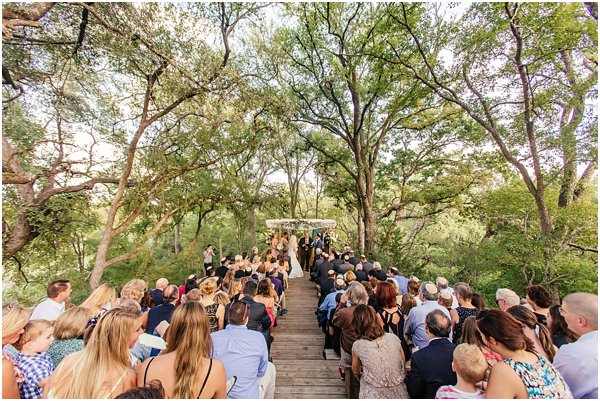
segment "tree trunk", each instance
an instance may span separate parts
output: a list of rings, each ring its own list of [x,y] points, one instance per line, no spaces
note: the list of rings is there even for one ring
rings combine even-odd
[[[175,226],[174,231],[174,251],[175,255],[178,255],[180,252],[180,225],[178,222]]]
[[[364,224],[363,220],[362,209],[360,203],[361,202],[358,202],[357,207],[357,241],[360,253],[364,253],[365,244],[364,237],[364,227],[363,229]]]
[[[256,244],[256,213],[254,205],[252,205],[251,207],[250,205],[248,212],[249,226],[249,230],[251,242],[254,247]]]

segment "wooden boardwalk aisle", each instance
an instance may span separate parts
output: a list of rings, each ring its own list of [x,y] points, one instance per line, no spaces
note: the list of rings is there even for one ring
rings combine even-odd
[[[281,399],[292,398],[330,399],[337,398],[347,398],[344,388],[344,383],[339,377],[338,370],[339,360],[324,360],[323,355],[324,334],[317,324],[315,312],[317,302],[316,287],[314,283],[308,280],[308,275],[305,271],[304,278],[289,279],[289,287],[286,291],[288,315],[278,319],[278,326],[273,333],[275,339],[271,348],[271,355],[277,371],[275,398]]]

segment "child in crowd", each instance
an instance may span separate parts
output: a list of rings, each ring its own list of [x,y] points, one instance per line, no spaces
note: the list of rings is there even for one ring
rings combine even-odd
[[[487,371],[488,366],[484,356],[479,347],[469,344],[459,344],[454,350],[453,355],[452,370],[456,372],[457,380],[457,384],[453,386],[451,385],[441,386],[437,391],[435,399],[485,399],[485,392],[479,389],[476,385],[484,379]]]
[[[54,369],[53,361],[46,354],[53,341],[53,333],[54,331],[53,322],[46,320],[32,320],[24,328],[25,332],[21,336],[17,344],[20,351],[17,361],[17,363],[24,376],[24,382],[20,390],[21,399],[37,399],[42,397],[43,389],[48,378]]]

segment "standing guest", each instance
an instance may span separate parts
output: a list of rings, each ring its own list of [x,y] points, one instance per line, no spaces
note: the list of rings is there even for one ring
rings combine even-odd
[[[365,255],[360,255],[359,260],[363,268],[364,272],[368,275],[369,273],[373,268],[373,264],[368,261]]]
[[[284,250],[287,250],[289,245],[289,234],[286,232],[284,232],[282,237],[281,239],[281,243],[283,246]]]
[[[420,349],[413,354],[411,362],[411,371],[406,381],[409,393],[412,398],[434,398],[437,391],[440,386],[457,382],[456,374],[452,369],[453,353],[456,346],[449,341],[449,337],[451,330],[451,322],[445,310],[434,309],[426,315],[425,322],[425,331],[429,340],[428,346]]]
[[[438,299],[438,304],[446,309],[450,312],[451,312],[455,309],[452,309],[453,298],[451,294],[447,292],[443,292],[445,293],[440,293]]]
[[[129,349],[133,347],[143,330],[141,326],[142,319],[141,312],[128,308],[117,307],[110,310],[100,319],[83,351],[72,354],[66,357],[53,372],[44,388],[43,398],[65,399],[80,398],[112,398],[136,386],[136,375],[130,364]]]
[[[456,309],[459,306],[455,296],[454,291],[452,287],[449,287],[449,284],[447,279],[443,277],[437,277],[436,280],[436,286],[437,286],[440,293],[444,293],[446,292],[451,294],[453,299],[452,305],[452,309]]]
[[[566,321],[560,313],[560,305],[555,305],[550,308],[547,322],[552,338],[553,344],[558,348],[562,347],[563,345],[575,342],[580,337],[569,329]]]
[[[422,302],[421,306],[411,309],[405,323],[404,330],[404,334],[411,337],[413,344],[420,349],[428,346],[430,342],[430,338],[426,330],[426,317],[432,310],[441,310],[450,320],[450,313],[436,302],[439,294],[438,289],[432,282],[426,281],[421,286],[419,295]]]
[[[349,256],[347,255],[343,257],[343,263],[338,265],[337,268],[337,273],[340,274],[344,274],[349,271],[353,271],[354,267],[353,265],[349,263]]]
[[[437,390],[435,399],[485,399],[485,392],[477,388],[477,384],[483,380],[486,374],[488,366],[484,357],[481,351],[477,346],[468,344],[460,344],[455,349],[453,353],[452,370],[456,373],[457,379],[457,385],[452,385],[442,386]]]
[[[83,334],[89,319],[93,316],[90,310],[80,306],[65,311],[56,321],[54,325],[54,332],[53,334],[55,339],[48,350],[48,355],[56,368],[65,357],[75,352],[82,351],[84,347]]]
[[[211,357],[212,343],[209,331],[208,317],[202,305],[198,302],[184,302],[173,314],[172,320],[166,335],[167,348],[158,356],[148,359],[137,367],[137,386],[143,386],[154,380],[158,380],[163,384],[166,398],[226,398],[226,375],[222,362]]]
[[[19,352],[12,344],[16,343],[24,332],[24,326],[28,323],[31,312],[32,311],[15,302],[3,304],[2,309],[2,399],[13,398],[20,398],[19,387],[23,381],[23,376],[16,363],[18,358]]]
[[[356,276],[356,280],[361,283],[368,280],[368,276],[367,275],[365,271],[364,273],[363,267],[361,263],[359,263],[355,266],[355,270],[354,273]]]
[[[386,273],[382,271],[382,268],[380,263],[378,262],[374,262],[373,265],[373,269],[367,274],[371,277],[372,276],[376,278],[380,281],[384,281],[388,278],[387,277]]]
[[[321,305],[325,298],[327,296],[333,291],[335,284],[336,274],[334,270],[330,270],[327,272],[328,276],[326,280],[322,282],[320,290],[320,297],[318,301],[318,305]],[[338,276],[341,277],[343,281],[343,276]]]
[[[359,258],[356,257],[354,251],[350,250],[348,254],[349,258],[348,262],[354,266],[355,268],[356,266],[356,265],[360,263],[360,262]]]
[[[484,299],[481,294],[475,293],[473,293],[471,302],[473,306],[480,310],[485,309],[485,303]]]
[[[212,267],[212,259],[215,254],[213,248],[211,244],[208,244],[203,254],[204,254],[204,265],[205,271],[208,267]]]
[[[158,305],[162,304],[163,300],[163,292],[165,288],[169,285],[169,281],[165,278],[159,278],[156,283],[155,290],[154,288],[151,292],[154,298],[154,305]]]
[[[505,288],[497,289],[496,296],[496,302],[501,311],[505,311],[512,306],[516,306],[520,304],[520,299],[518,295],[513,291]]]
[[[420,298],[419,291],[420,293],[420,282],[418,278],[414,276],[409,280],[408,285],[408,293],[415,299],[416,305],[416,306],[420,306],[422,302]]]
[[[209,329],[211,333],[224,328],[225,314],[225,307],[214,300],[217,288],[216,280],[212,279],[208,279],[203,282],[200,291],[202,296],[200,302],[204,307],[209,320]]]
[[[227,273],[230,269],[229,270],[230,257],[228,256],[223,258],[222,258],[220,262],[222,264],[215,270],[215,275],[220,277],[223,279],[225,278]]]
[[[65,301],[69,298],[72,291],[70,280],[58,280],[49,284],[47,291],[47,299],[36,306],[31,315],[29,320],[35,320],[40,319],[54,321],[65,311]]]
[[[398,286],[398,288],[401,293],[401,295],[408,293],[408,281],[409,281],[404,275],[400,274],[399,270],[395,267],[390,267],[389,274],[389,276],[395,280]]]
[[[321,235],[322,234],[318,233],[316,235],[315,245],[314,243],[315,253],[317,249],[321,249],[321,254],[323,251],[324,247]]]
[[[574,398],[583,398],[598,399],[598,295],[588,293],[573,293],[564,297],[561,308],[561,314],[567,323],[569,329],[580,337],[576,342],[562,346],[556,355],[554,365],[562,375],[572,391]]]
[[[406,320],[409,314],[411,309],[417,306],[417,304],[415,298],[410,294],[404,294],[401,299],[401,302],[400,309],[403,315],[405,320]]]
[[[524,335],[522,323],[507,312],[489,309],[480,311],[477,317],[477,325],[483,341],[490,350],[501,355],[503,361],[495,364],[492,368],[487,388],[486,398],[573,398],[568,386],[557,369],[545,358],[535,354],[532,341]]]
[[[258,283],[256,296],[254,298],[255,301],[261,303],[266,307],[267,313],[271,319],[271,324],[270,328],[273,329],[275,322],[275,304],[278,300],[278,296],[270,279],[263,279]]]
[[[551,335],[547,327],[537,322],[536,317],[533,312],[523,306],[513,306],[506,311],[509,313],[522,323],[524,334],[530,339],[534,346],[534,352],[552,362],[556,353],[556,348],[552,342]]]
[[[87,309],[92,313],[92,317],[100,318],[104,313],[116,306],[116,291],[113,286],[107,284],[103,284],[98,287],[81,303],[80,307]]]
[[[404,317],[397,303],[397,291],[393,283],[385,282],[379,282],[375,290],[377,304],[378,306],[377,313],[383,323],[383,330],[386,332],[391,333],[397,336],[401,342],[404,357],[407,361],[410,357],[410,351],[407,343],[404,337]]]
[[[340,302],[336,309],[330,325],[341,329],[341,360],[342,366],[347,367],[352,366],[352,347],[358,335],[353,324],[353,319],[354,311],[358,305],[366,305],[368,300],[368,296],[363,286],[357,282],[353,282],[341,296]],[[330,326],[330,332],[334,331]],[[349,301],[350,307],[346,306]]]
[[[531,285],[526,290],[526,299],[529,304],[533,309],[538,322],[546,326],[547,324],[547,318],[552,301],[550,295],[547,290],[543,287],[539,285]]]
[[[360,386],[359,399],[382,399],[393,398],[408,399],[409,395],[404,380],[406,376],[405,365],[405,359],[399,339],[396,335],[384,331],[373,308],[362,304],[356,307],[353,318],[354,329],[357,334],[357,338],[352,347],[352,370],[355,376],[360,379]]]
[[[17,360],[17,363],[23,375],[24,380],[20,390],[21,398],[28,399],[36,399],[41,398],[44,387],[48,378],[51,374],[54,368],[54,364],[46,353],[53,341],[53,322],[46,320],[32,320],[26,325],[17,345],[21,352]]]
[[[329,278],[329,271],[333,271],[333,266],[330,262],[330,256],[326,253],[321,254],[323,258],[323,262],[318,265],[316,273],[316,279],[318,284],[322,287],[324,281]]]
[[[454,285],[454,293],[459,305],[456,309],[452,309],[450,313],[452,323],[453,339],[453,344],[459,344],[460,342],[462,331],[462,327],[465,319],[471,316],[476,316],[479,311],[472,303],[472,291],[469,285],[463,282],[459,282]]]
[[[164,298],[163,304],[153,307],[148,313],[148,323],[145,330],[147,334],[153,334],[157,325],[164,320],[170,322],[172,316],[179,298],[178,288],[174,285],[169,285],[164,291],[163,299]]]
[[[477,328],[476,317],[471,316],[464,321],[460,343],[463,344],[468,344],[476,346],[480,349],[484,356],[487,366],[487,371],[485,377],[480,383],[480,387],[484,390],[486,389],[491,369],[495,364],[502,361],[502,357],[498,354],[490,350],[483,342]]]
[[[278,234],[274,233],[271,242],[271,254],[276,260],[279,255],[278,246],[278,240],[277,235]]]
[[[228,398],[235,399],[239,398],[268,399],[274,398],[276,375],[275,366],[268,361],[268,350],[264,337],[259,333],[247,328],[250,311],[249,304],[242,302],[234,302],[229,309],[229,323],[225,329],[211,334],[214,345],[213,350],[213,357],[221,361],[225,368],[227,379],[236,378],[234,385],[227,394]]]

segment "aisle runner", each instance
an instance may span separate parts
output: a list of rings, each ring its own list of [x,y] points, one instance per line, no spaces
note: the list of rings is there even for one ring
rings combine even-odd
[[[286,292],[288,314],[278,320],[278,325],[273,334],[275,340],[272,345],[271,354],[277,370],[277,376],[275,398],[312,398],[316,399],[347,398],[344,388],[344,383],[339,379],[338,368],[339,360],[324,360],[323,353],[324,334],[321,329],[317,327],[315,311],[317,303],[315,284],[309,281],[305,272],[305,277],[289,280],[290,285]]]

